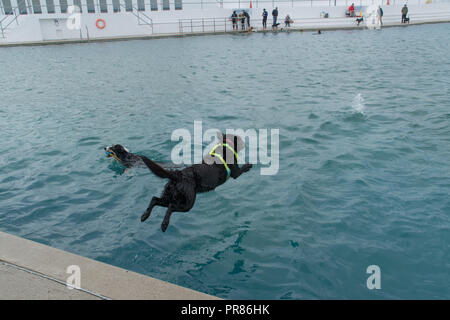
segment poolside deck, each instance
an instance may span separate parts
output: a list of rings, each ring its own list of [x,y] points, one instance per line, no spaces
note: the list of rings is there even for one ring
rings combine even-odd
[[[162,300],[209,300],[218,298],[143,275],[73,254],[5,233],[0,232],[0,300],[18,299],[33,300],[37,299],[42,300],[53,299],[58,300],[129,299]],[[80,270],[80,288],[69,288],[65,283],[72,274],[67,273],[67,268],[74,265],[78,266]]]
[[[80,43],[103,42],[115,41],[138,40],[173,38],[179,38],[196,36],[217,35],[250,33],[247,31],[243,31],[239,30],[239,31],[194,32],[178,33],[170,33],[158,34],[121,37],[93,38],[89,40],[83,39],[78,39],[56,40],[23,42],[7,43],[0,43],[0,47],[28,46],[59,45]],[[367,29],[362,23],[359,27],[355,24],[350,25],[341,25],[333,23],[333,19],[329,19],[329,23],[316,25],[312,24],[306,27],[298,27],[284,28],[280,27],[276,29],[267,28],[266,30],[257,27],[253,29],[253,33],[261,32],[266,33],[293,32],[313,32],[318,30],[325,31],[352,30],[363,30]],[[404,24],[398,22],[386,21],[381,28],[398,27],[404,27],[421,25],[425,24],[450,23],[450,16],[443,15],[443,16],[433,21],[428,20],[424,21],[419,20]]]

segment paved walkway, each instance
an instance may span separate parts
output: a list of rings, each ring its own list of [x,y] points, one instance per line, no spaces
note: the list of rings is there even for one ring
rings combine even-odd
[[[42,277],[17,268],[13,266],[0,262],[0,299],[15,300],[53,300],[57,299],[70,300],[81,300],[102,299],[94,295],[77,290],[68,290],[66,286],[62,284]]]
[[[219,299],[212,296],[146,276],[73,254],[5,233],[0,232],[0,299],[119,299],[175,300],[180,299],[199,300]],[[76,273],[67,273],[69,266],[75,266],[79,269],[80,289],[69,289],[65,282]]]

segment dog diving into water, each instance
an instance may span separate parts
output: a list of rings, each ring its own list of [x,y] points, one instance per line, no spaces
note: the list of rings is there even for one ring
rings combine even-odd
[[[173,212],[188,212],[194,205],[197,193],[207,192],[213,190],[227,181],[229,177],[236,179],[242,174],[248,171],[252,168],[252,164],[245,164],[239,167],[238,162],[238,152],[243,149],[245,144],[240,137],[233,135],[225,135],[219,134],[219,142],[208,155],[204,157],[202,163],[193,165],[180,170],[165,169],[160,165],[146,157],[134,154],[130,152],[124,147],[117,144],[110,147],[104,147],[108,157],[112,157],[123,165],[128,168],[136,166],[147,166],[156,176],[169,180],[165,186],[161,196],[152,198],[148,207],[141,217],[141,222],[145,221],[149,218],[153,208],[157,205],[168,208],[161,226],[162,231],[165,232],[170,222],[170,218]]]

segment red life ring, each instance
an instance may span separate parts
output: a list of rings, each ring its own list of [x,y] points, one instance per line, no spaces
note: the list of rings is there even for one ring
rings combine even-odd
[[[106,23],[104,19],[97,19],[95,24],[97,25],[95,26],[99,29],[104,29],[106,25]]]

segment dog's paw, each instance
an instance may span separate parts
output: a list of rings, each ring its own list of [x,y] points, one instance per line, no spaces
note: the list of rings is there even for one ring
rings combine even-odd
[[[249,171],[252,167],[254,165],[250,164],[244,164],[242,170],[243,168],[244,173],[245,172]]]
[[[168,223],[164,221],[161,225],[161,229],[163,233],[164,232],[167,230],[169,224]]]
[[[150,215],[150,213],[145,212],[141,217],[141,222],[143,222],[148,219],[148,218]]]

